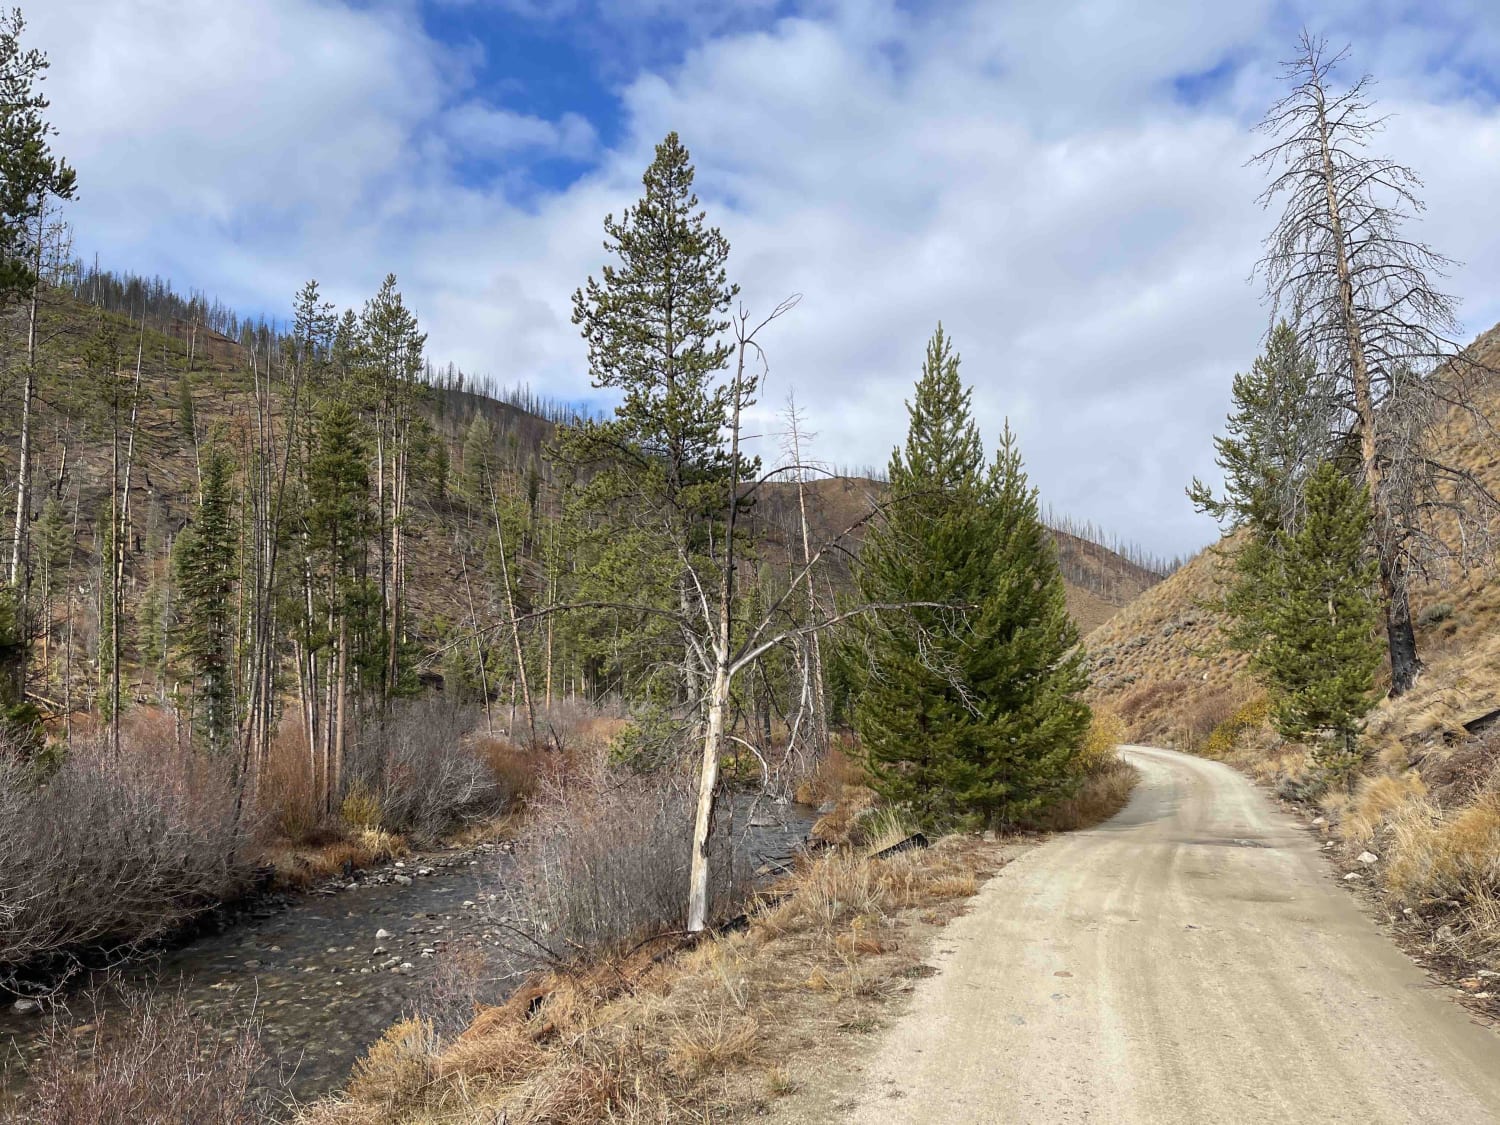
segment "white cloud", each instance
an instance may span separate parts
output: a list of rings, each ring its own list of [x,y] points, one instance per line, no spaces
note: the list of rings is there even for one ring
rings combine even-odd
[[[675,127],[695,153],[703,202],[734,244],[733,270],[757,309],[799,290],[803,305],[768,338],[773,370],[767,412],[794,386],[828,461],[882,463],[904,430],[906,398],[931,327],[941,318],[957,341],[987,437],[1010,416],[1043,496],[1059,509],[1124,532],[1163,552],[1194,548],[1214,532],[1181,498],[1185,481],[1212,470],[1211,436],[1227,407],[1229,376],[1254,356],[1266,318],[1249,275],[1269,218],[1254,205],[1261,174],[1243,165],[1257,144],[1247,128],[1264,104],[1294,24],[1269,0],[1207,9],[1191,0],[1158,3],[1149,19],[1117,0],[1022,0],[1013,4],[955,3],[927,17],[880,0],[835,0],[764,30],[708,36],[672,70],[640,72],[623,90],[623,138],[608,152],[582,117],[545,120],[511,112],[471,87],[469,59],[433,44],[406,5],[345,8],[326,0],[271,0],[230,6],[71,0],[34,17],[37,44],[50,50],[61,148],[79,164],[85,198],[76,211],[82,241],[135,268],[165,268],[227,296],[281,306],[306,274],[321,276],[334,298],[355,303],[394,268],[429,330],[433,356],[569,398],[588,393],[583,348],[569,320],[571,291],[601,265],[601,217],[631,201],[653,144]],[[1431,207],[1422,234],[1468,264],[1450,279],[1473,333],[1500,318],[1500,237],[1486,221],[1500,169],[1500,122],[1492,98],[1465,78],[1500,25],[1483,0],[1453,0],[1448,20],[1427,19],[1423,36],[1383,34],[1400,15],[1341,0],[1324,6],[1331,34],[1350,27],[1395,116],[1382,143],[1425,173]],[[518,201],[508,178],[478,189],[455,176],[462,159],[509,161],[537,153],[595,159],[596,170],[564,192]],[[1220,90],[1193,107],[1172,100],[1172,80],[1228,62],[1236,67]]]

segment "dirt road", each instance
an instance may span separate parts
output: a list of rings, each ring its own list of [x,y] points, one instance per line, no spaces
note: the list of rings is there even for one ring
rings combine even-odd
[[[1500,1035],[1475,1023],[1384,937],[1344,890],[1308,835],[1229,767],[1160,749],[1127,749],[1142,778],[1128,807],[1105,826],[1052,841],[1014,861],[975,898],[973,911],[950,926],[936,959],[942,971],[920,985],[912,1010],[891,1029],[870,1070],[853,1121],[875,1125],[911,1123],[1192,1122],[1500,1122]]]

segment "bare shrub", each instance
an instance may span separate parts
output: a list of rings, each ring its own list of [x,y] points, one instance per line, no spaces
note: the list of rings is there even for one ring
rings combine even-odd
[[[462,822],[498,811],[510,797],[477,754],[470,736],[480,721],[477,710],[434,696],[394,705],[384,717],[363,727],[346,763],[346,792],[358,792],[378,806],[381,827],[423,841],[433,841]]]
[[[269,832],[295,843],[308,841],[327,827],[327,818],[321,805],[315,767],[301,722],[294,718],[283,722],[271,741],[258,781],[257,798],[264,825]]]
[[[535,793],[544,775],[556,771],[563,766],[557,754],[533,747],[526,748],[502,736],[485,736],[474,739],[475,752],[488,768],[510,803],[523,802]]]
[[[0,754],[0,967],[13,966],[53,953],[86,947],[132,944],[164,934],[242,888],[249,872],[246,819],[241,814],[227,764],[171,742],[153,741],[137,733],[126,739],[117,756],[101,738],[76,744],[51,775],[41,779],[12,754]]]
[[[529,831],[516,848],[517,869],[509,874],[496,907],[520,954],[567,962],[604,955],[654,935],[684,928],[691,846],[690,832],[696,797],[691,780],[666,771],[648,776],[609,768],[600,763],[590,772],[544,788],[535,801]],[[721,913],[742,898],[746,888],[735,872],[729,835],[721,825],[711,843],[713,910]]]
[[[27,1071],[28,1083],[20,1104],[2,1118],[7,1123],[34,1125],[196,1125],[201,1122],[247,1125],[270,1121],[284,1094],[281,1076],[272,1069],[253,1022],[231,1029],[216,1028],[194,1013],[182,994],[111,990],[108,1004],[104,993],[92,992],[85,999],[88,1032],[78,1035],[70,1018],[51,1023],[43,1049]]]

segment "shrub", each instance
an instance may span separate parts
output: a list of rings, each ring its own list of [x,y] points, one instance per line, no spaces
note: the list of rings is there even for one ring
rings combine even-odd
[[[667,772],[646,775],[597,765],[593,773],[547,789],[535,800],[529,832],[515,848],[516,868],[508,877],[496,907],[520,954],[568,963],[610,953],[658,933],[681,930],[685,923],[691,844],[689,834],[697,797],[690,779]],[[742,899],[746,888],[734,870],[729,839],[722,829],[711,844],[711,912],[721,915]]]
[[[478,722],[478,712],[436,696],[395,704],[382,719],[363,728],[347,759],[345,774],[346,792],[362,794],[361,800],[376,803],[382,828],[430,843],[464,821],[498,811],[509,797],[476,752],[470,736]]]
[[[862,788],[868,786],[869,780],[867,772],[852,750],[834,744],[815,762],[810,772],[794,784],[794,795],[797,803],[814,806],[838,801],[846,789]]]
[[[1237,691],[1218,689],[1203,693],[1182,709],[1177,734],[1181,749],[1194,753],[1203,751],[1212,733],[1222,725],[1230,721],[1239,709],[1241,697]]]
[[[303,727],[294,719],[282,723],[271,742],[268,755],[262,767],[257,790],[257,799],[264,828],[272,834],[297,843],[307,842],[328,829],[328,819],[318,800],[318,792]]]
[[[1424,608],[1417,616],[1416,621],[1417,627],[1428,628],[1441,623],[1452,617],[1454,612],[1454,606],[1450,603],[1438,603]]]
[[[162,935],[241,889],[249,873],[247,828],[227,764],[176,744],[137,734],[125,740],[117,756],[103,738],[80,741],[46,780],[40,780],[12,754],[0,753],[0,960],[0,966],[14,966],[48,954],[90,946],[130,944]]]
[[[1075,760],[1075,768],[1079,775],[1086,777],[1105,771],[1118,762],[1118,747],[1126,741],[1126,731],[1124,722],[1116,712],[1097,706],[1093,711],[1090,725]]]
[[[1264,695],[1258,695],[1249,699],[1236,708],[1213,728],[1203,745],[1203,752],[1210,757],[1221,757],[1232,751],[1243,734],[1261,727],[1270,716],[1270,699]]]
[[[90,1030],[81,1036],[73,1032],[71,1019],[54,1021],[46,1032],[43,1048],[26,1070],[28,1083],[20,1104],[2,1120],[17,1125],[138,1125],[142,1123],[214,1122],[226,1125],[254,1125],[272,1119],[274,1107],[285,1096],[283,1078],[271,1068],[254,1022],[228,1030],[212,1026],[192,1011],[182,994],[128,990],[106,1005],[100,992],[88,994]]]

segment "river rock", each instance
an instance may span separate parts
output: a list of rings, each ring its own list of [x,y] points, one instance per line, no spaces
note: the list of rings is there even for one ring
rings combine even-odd
[[[26,998],[22,998],[16,1000],[12,1005],[12,1010],[18,1014],[29,1015],[41,1013],[42,1007],[40,1002],[34,999]]]
[[[394,936],[391,932],[383,928],[377,930],[375,937],[377,941],[381,941],[389,939]]]
[[[393,882],[399,885],[408,886],[412,884],[412,877],[404,874],[398,874],[393,877]]]
[[[1357,859],[1361,864],[1370,865],[1375,864],[1378,860],[1378,855],[1368,851],[1363,851],[1358,855]]]
[[[1345,881],[1360,881],[1363,877],[1358,873],[1354,872],[1350,872],[1343,877]]]

